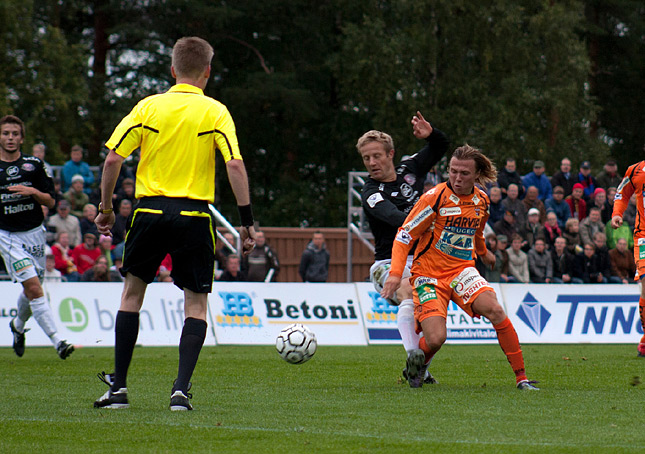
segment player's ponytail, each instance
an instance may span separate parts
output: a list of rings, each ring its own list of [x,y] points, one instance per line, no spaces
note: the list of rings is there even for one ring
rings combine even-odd
[[[497,170],[492,161],[488,158],[479,150],[467,144],[458,148],[453,152],[452,157],[459,160],[474,160],[476,169],[480,174],[476,181],[476,183],[484,187],[488,184],[496,182],[497,178]]]

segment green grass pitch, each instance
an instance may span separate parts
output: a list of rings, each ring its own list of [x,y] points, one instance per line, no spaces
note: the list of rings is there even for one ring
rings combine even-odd
[[[82,348],[62,362],[51,348],[28,348],[23,358],[17,358],[9,347],[0,349],[0,453],[57,453],[136,452],[153,453],[202,452],[225,453],[382,453],[445,452],[466,453],[533,453],[645,452],[645,383],[645,358],[636,358],[636,345],[523,345],[529,378],[539,380],[540,392],[517,391],[510,368],[498,345],[446,345],[436,357],[430,368],[440,383],[413,390],[399,380],[405,357],[401,346],[321,347],[310,362],[296,366],[283,362],[272,347],[221,346],[204,348],[193,379],[194,412],[170,412],[168,408],[170,389],[177,368],[177,348],[136,348],[128,382],[130,408],[125,410],[93,409],[92,402],[107,390],[95,375],[102,370],[112,372],[113,348]]]

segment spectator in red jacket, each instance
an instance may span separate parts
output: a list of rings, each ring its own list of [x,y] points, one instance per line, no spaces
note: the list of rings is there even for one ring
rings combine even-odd
[[[77,269],[78,273],[82,275],[86,271],[92,267],[102,252],[97,243],[98,243],[96,235],[88,232],[84,235],[83,242],[73,249],[70,255]]]
[[[565,199],[566,203],[568,204],[571,211],[571,216],[581,222],[587,215],[587,205],[583,197],[584,191],[584,187],[581,183],[577,183],[573,186],[573,190],[572,194]]]
[[[72,250],[70,246],[69,235],[66,231],[57,232],[57,240],[52,247],[52,254],[54,255],[55,263],[55,268],[60,271],[67,281],[72,282],[77,282],[80,277],[75,264],[71,256]]]

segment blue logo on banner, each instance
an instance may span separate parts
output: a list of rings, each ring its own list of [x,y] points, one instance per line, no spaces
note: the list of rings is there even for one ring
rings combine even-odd
[[[372,301],[372,311],[366,313],[367,322],[381,324],[396,324],[396,315],[399,307],[391,305],[388,301],[381,297],[379,293],[372,291],[368,292],[368,293]]]
[[[222,315],[216,315],[216,323],[221,326],[244,327],[262,327],[261,319],[254,315],[251,297],[247,294],[242,292],[218,292],[223,304]]]
[[[527,292],[516,314],[527,326],[537,334],[540,336],[551,316],[551,313],[540,304],[533,296],[530,292]]]

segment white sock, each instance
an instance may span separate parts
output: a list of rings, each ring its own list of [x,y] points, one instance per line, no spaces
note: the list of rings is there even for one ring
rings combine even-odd
[[[30,302],[30,307],[34,317],[45,333],[49,336],[53,343],[61,340],[55,337],[57,330],[54,320],[53,313],[44,295],[31,301]],[[53,345],[57,346],[57,342]]]
[[[408,352],[419,348],[419,343],[420,335],[416,333],[416,323],[414,317],[414,304],[412,299],[406,299],[401,302],[398,308],[397,319],[397,327],[401,336],[404,348]]]
[[[51,341],[55,348],[58,348],[59,343],[60,345],[61,340],[57,335],[55,332],[54,334],[53,334],[49,336]]]
[[[17,316],[13,320],[14,326],[18,332],[24,332],[26,322],[32,314],[30,307],[29,301],[23,293],[21,293],[17,301]]]
[[[13,320],[13,325],[16,330],[20,333],[23,333],[25,329],[25,321],[24,321],[19,317],[15,317]]]

